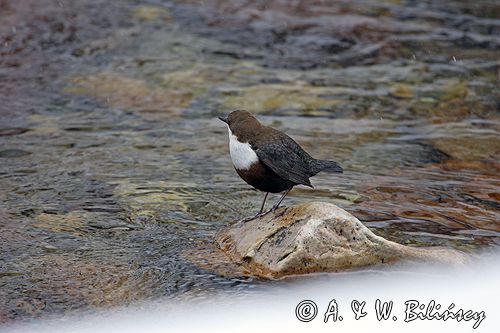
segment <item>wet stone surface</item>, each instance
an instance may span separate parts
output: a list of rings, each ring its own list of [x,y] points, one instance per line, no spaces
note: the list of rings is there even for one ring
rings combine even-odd
[[[263,196],[240,181],[229,161],[226,129],[215,116],[241,107],[256,113],[263,122],[287,132],[315,157],[338,160],[347,172],[341,175],[320,175],[312,179],[315,189],[295,188],[284,204],[318,201],[332,202],[350,212],[377,234],[395,242],[416,246],[445,246],[468,252],[496,247],[500,242],[500,145],[499,92],[500,10],[496,1],[433,1],[429,3],[354,0],[349,2],[235,1],[110,1],[0,0],[0,300],[0,322],[57,315],[67,311],[87,311],[161,297],[204,298],[216,292],[251,293],[264,283],[244,276],[217,273],[217,262],[195,266],[193,256],[203,260],[199,245],[212,243],[216,232],[236,219],[255,213]]]
[[[250,276],[256,276],[269,279],[273,279],[319,272],[337,272],[365,266],[375,266],[403,260],[453,266],[462,266],[472,260],[461,252],[447,248],[433,247],[411,247],[392,242],[374,234],[355,217],[337,206],[323,202],[312,202],[284,208],[280,208],[261,217],[248,221],[237,221],[229,227],[218,232],[216,238],[219,247],[232,261],[245,269]]]

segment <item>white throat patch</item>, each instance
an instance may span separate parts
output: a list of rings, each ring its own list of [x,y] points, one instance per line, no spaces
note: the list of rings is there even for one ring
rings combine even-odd
[[[232,162],[235,168],[239,170],[246,170],[250,169],[251,165],[259,161],[258,157],[251,147],[249,143],[242,143],[238,141],[237,137],[233,134],[228,125],[230,155]]]

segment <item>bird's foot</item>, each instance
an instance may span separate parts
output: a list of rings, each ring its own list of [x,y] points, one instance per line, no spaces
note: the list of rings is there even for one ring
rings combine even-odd
[[[238,222],[244,223],[250,221],[264,216],[273,211],[274,211],[273,209],[274,207],[264,212],[260,212],[254,216],[250,217],[247,217],[239,220]]]
[[[273,206],[272,205],[272,209],[271,207],[267,212],[266,210],[265,214],[272,212],[274,213],[280,206],[281,205],[277,204]]]
[[[270,212],[272,212],[274,216],[274,218],[276,218],[283,215],[285,213],[286,209],[286,206],[280,213],[276,213],[279,207],[284,208],[279,205],[274,205],[270,210],[265,213],[266,214]]]

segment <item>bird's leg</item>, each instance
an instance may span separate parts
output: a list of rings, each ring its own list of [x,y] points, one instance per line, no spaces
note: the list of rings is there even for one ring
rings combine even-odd
[[[288,188],[281,197],[279,201],[270,209],[264,212],[263,211],[266,200],[269,193],[270,192],[266,192],[266,194],[260,210],[258,214],[252,217],[245,218],[240,220],[239,222],[247,222],[254,219],[267,215],[267,214],[276,210],[285,198],[287,195],[292,189],[293,188]]]
[[[257,215],[261,214],[263,212],[265,205],[266,200],[268,196],[269,192],[266,192],[265,196],[260,209],[258,214]]]
[[[263,213],[264,207],[265,207],[265,203],[267,199],[269,192],[266,192],[265,196],[260,209],[258,213],[254,216],[241,219],[239,222],[247,222],[251,220],[255,219],[264,215],[268,213],[269,211],[265,213]]]
[[[288,188],[290,189],[287,189],[280,199],[271,209],[271,211],[275,211],[279,206],[285,198],[289,192],[290,192],[292,188]]]
[[[287,195],[292,189],[292,187],[288,189],[287,189],[276,204],[271,208],[265,212],[260,214],[260,216],[263,216],[271,212],[274,212],[280,205]]]

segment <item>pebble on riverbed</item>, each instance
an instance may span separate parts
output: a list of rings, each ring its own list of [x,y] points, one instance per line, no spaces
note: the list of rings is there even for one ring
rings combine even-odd
[[[252,275],[268,278],[279,278],[284,276],[317,272],[334,272],[362,266],[393,262],[404,259],[447,264],[465,264],[468,256],[455,250],[435,247],[431,248],[408,247],[385,239],[374,234],[355,217],[342,209],[332,204],[320,202],[313,202],[280,209],[263,217],[243,223],[238,222],[217,234],[216,239],[220,247],[232,261],[242,266]]]

